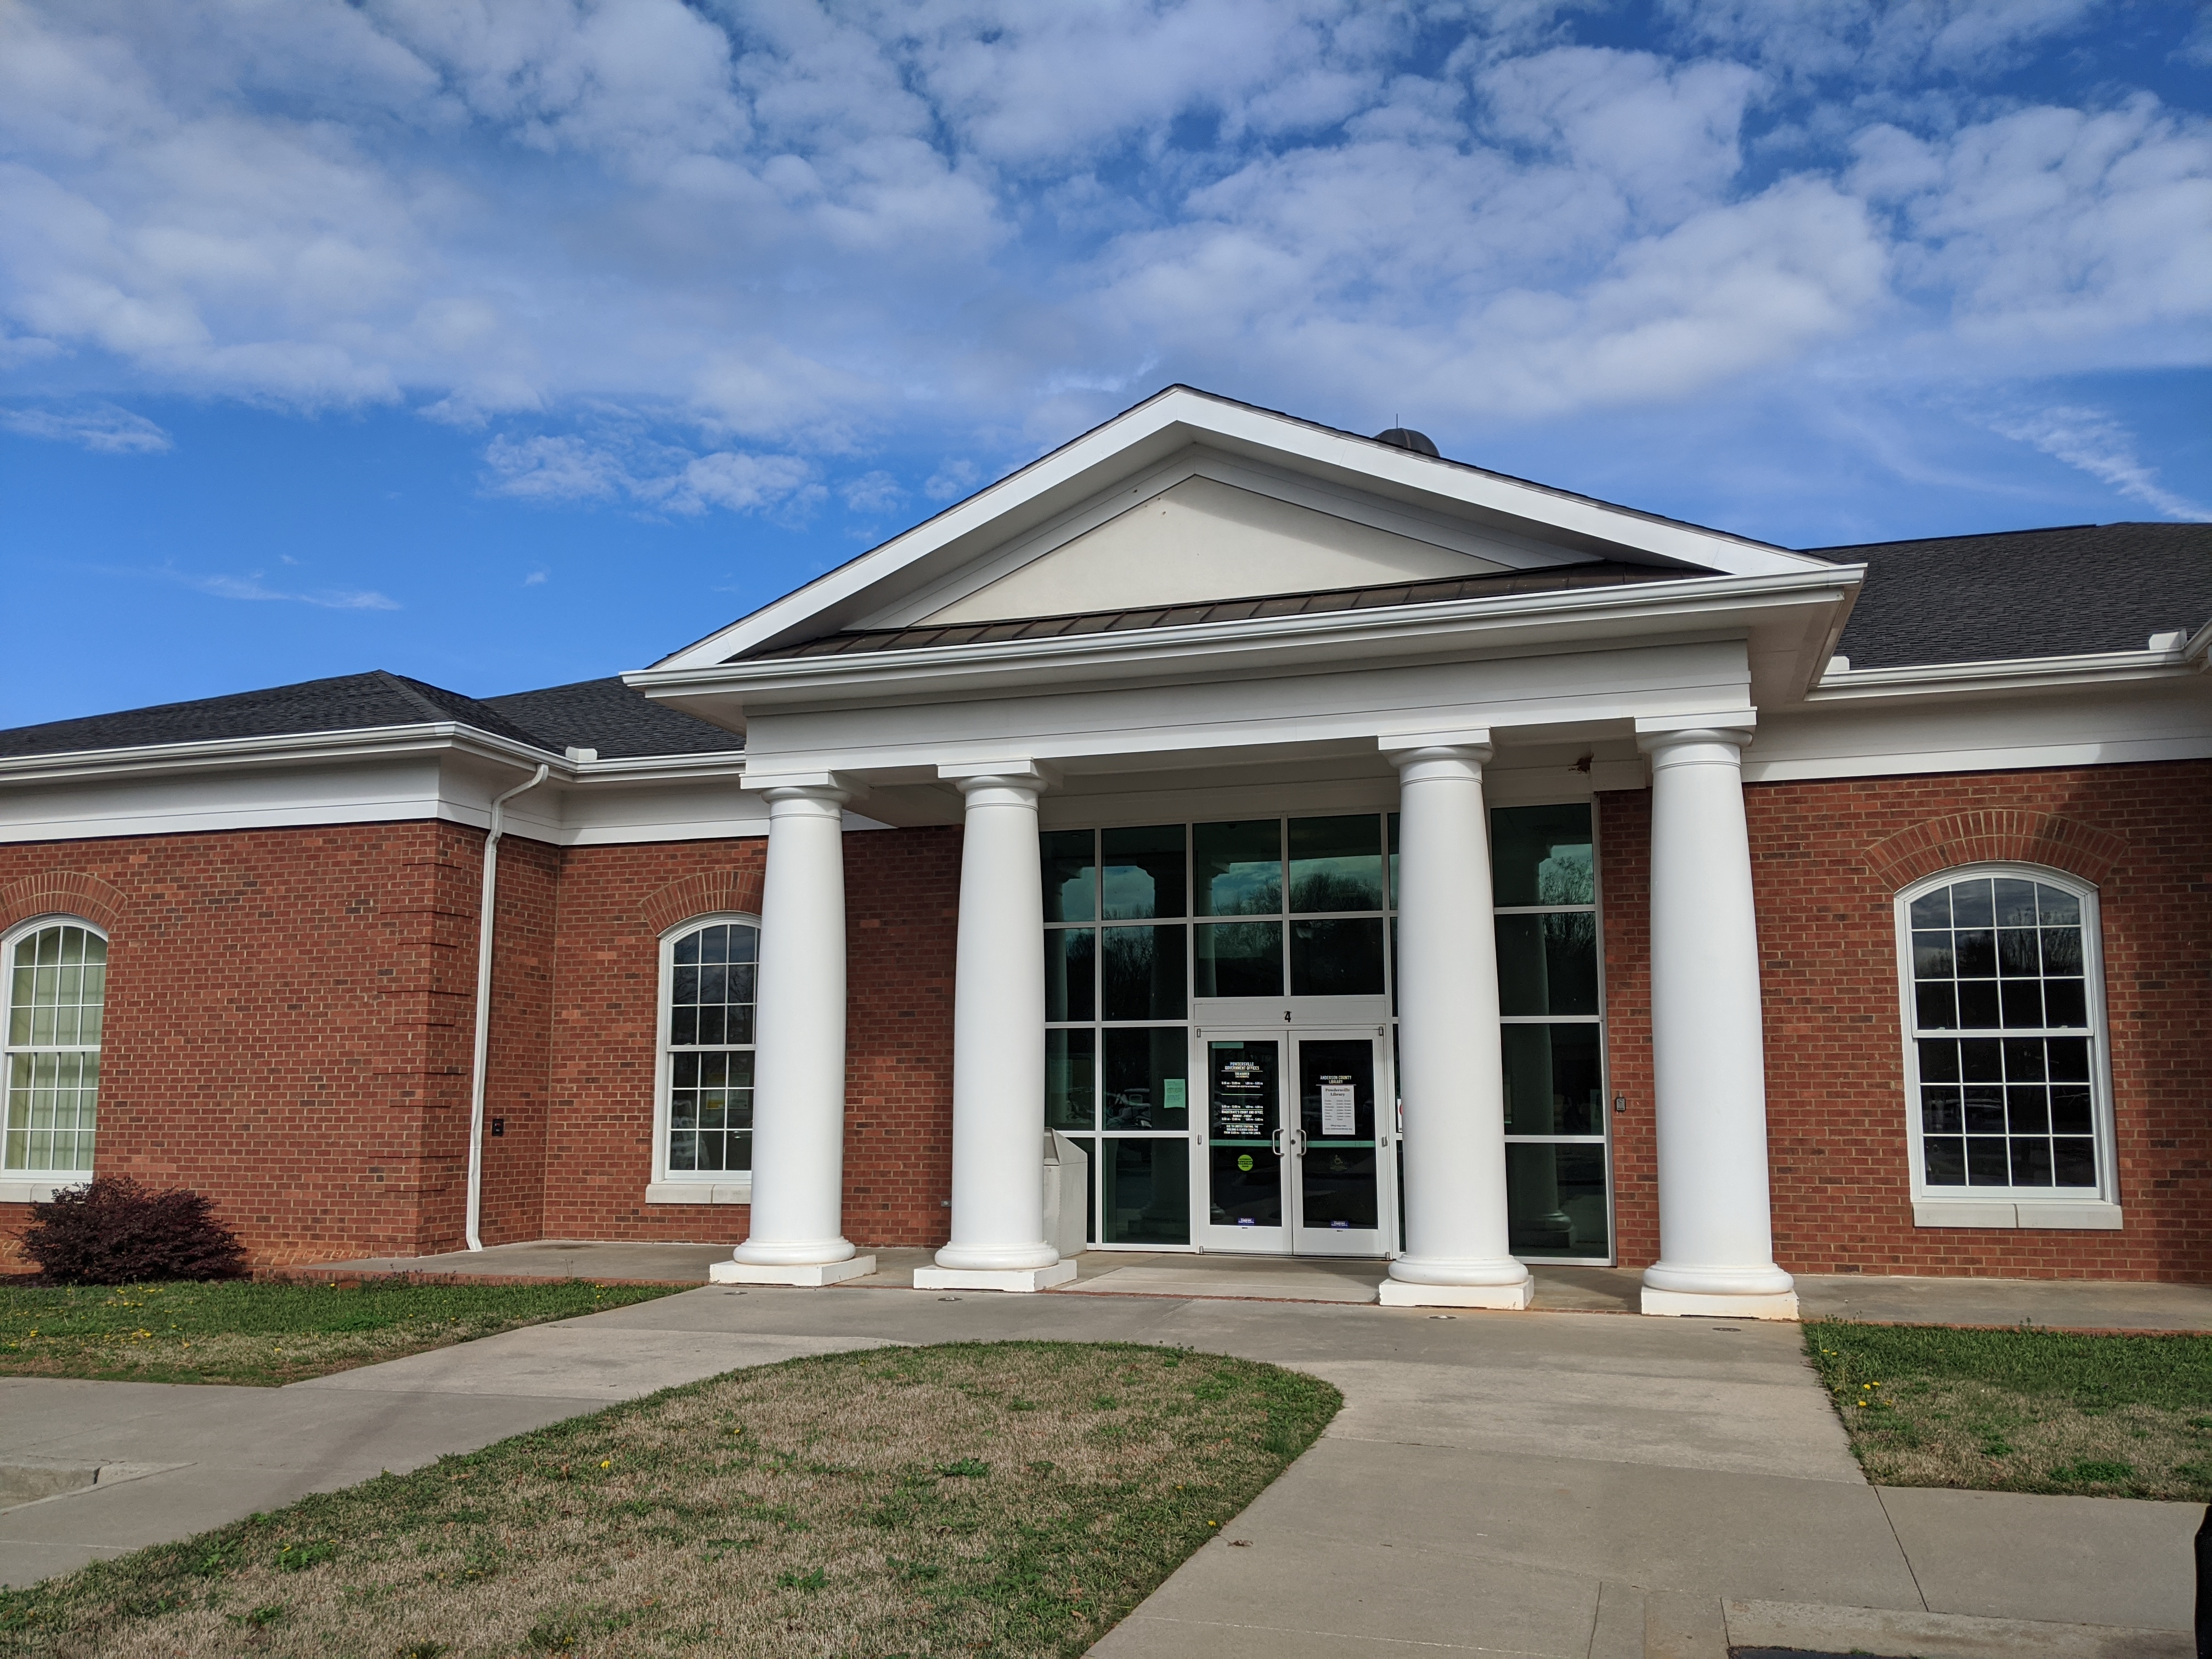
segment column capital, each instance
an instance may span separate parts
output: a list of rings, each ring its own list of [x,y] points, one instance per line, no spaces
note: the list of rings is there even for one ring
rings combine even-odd
[[[1379,752],[1401,772],[1416,763],[1436,761],[1454,761],[1469,763],[1478,768],[1490,762],[1494,751],[1489,727],[1470,727],[1384,735],[1376,738]]]
[[[749,769],[742,776],[740,786],[774,804],[786,801],[804,800],[833,803],[842,805],[866,791],[842,774],[823,770],[756,773]]]
[[[1026,793],[1032,799],[1061,781],[1056,769],[1027,757],[942,763],[937,769],[939,779],[953,784],[966,797],[980,790],[1007,789]]]
[[[1634,725],[1638,750],[1657,759],[1691,745],[1723,745],[1740,751],[1754,739],[1757,717],[1755,709],[1747,708],[1730,710],[1638,717]]]

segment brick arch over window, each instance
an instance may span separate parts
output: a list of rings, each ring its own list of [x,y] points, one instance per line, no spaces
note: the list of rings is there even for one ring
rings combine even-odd
[[[102,879],[81,872],[55,869],[25,877],[0,887],[0,930],[46,914],[67,914],[81,917],[112,933],[119,924],[125,902],[124,893]]]
[[[2121,837],[2073,819],[2042,811],[1985,809],[1957,813],[1916,825],[1875,843],[1865,854],[1870,870],[1894,890],[1941,870],[1972,864],[2034,865],[2063,871],[2099,885],[2106,882],[2126,848]]]
[[[672,882],[648,896],[641,906],[641,920],[647,931],[656,935],[691,917],[725,913],[757,914],[761,902],[763,873],[756,866],[707,871]]]

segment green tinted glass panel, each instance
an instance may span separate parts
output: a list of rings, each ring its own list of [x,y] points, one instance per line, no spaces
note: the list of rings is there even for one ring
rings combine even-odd
[[[1200,997],[1276,997],[1283,993],[1282,927],[1278,921],[1201,924],[1194,929],[1194,994]]]
[[[1106,830],[1102,833],[1104,919],[1110,921],[1181,917],[1186,914],[1185,826],[1175,825]]]
[[[1501,906],[1584,904],[1595,902],[1590,807],[1579,804],[1494,809],[1492,815],[1495,902]]]
[[[1108,1138],[1101,1141],[1100,1220],[1103,1228],[1103,1243],[1127,1244],[1183,1245],[1189,1243],[1189,1142],[1185,1137],[1165,1138]]]
[[[1280,822],[1273,819],[1195,825],[1194,834],[1194,864],[1196,873],[1198,915],[1234,916],[1275,914],[1282,908],[1282,884]]]
[[[1591,1014],[1598,1012],[1598,969],[1596,957],[1596,917],[1587,911],[1543,915],[1507,915],[1496,918],[1501,1012],[1507,1016]]]
[[[1610,1254],[1603,1146],[1594,1144],[1574,1145],[1510,1144],[1506,1147],[1508,1191],[1509,1248],[1516,1257],[1601,1258]]]
[[[1085,830],[1046,832],[1040,839],[1045,920],[1048,921],[1085,921],[1096,920],[1097,886],[1093,856],[1093,831]]]
[[[1340,918],[1293,921],[1290,925],[1291,993],[1297,996],[1380,995],[1383,990],[1383,922],[1378,918]]]
[[[1104,1127],[1109,1130],[1181,1130],[1188,1127],[1188,1039],[1184,1027],[1147,1029],[1113,1029],[1104,1031]]]
[[[1185,1013],[1185,926],[1175,924],[1149,927],[1113,927],[1103,930],[1104,957],[1103,1018],[1108,1020],[1182,1019]]]
[[[1045,933],[1046,1018],[1049,1021],[1086,1021],[1095,1018],[1097,933],[1094,928],[1049,929]]]
[[[1376,910],[1384,907],[1381,818],[1376,814],[1292,819],[1289,823],[1290,909],[1295,913]]]
[[[1502,1031],[1508,1135],[1598,1135],[1604,1131],[1599,1027],[1594,1024],[1508,1025]]]
[[[1048,1127],[1068,1130],[1094,1128],[1096,1033],[1091,1030],[1048,1030],[1046,1036],[1045,1119]]]

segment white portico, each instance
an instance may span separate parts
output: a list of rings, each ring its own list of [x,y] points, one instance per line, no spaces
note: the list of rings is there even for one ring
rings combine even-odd
[[[722,1276],[817,1285],[865,1270],[841,1225],[844,1000],[839,817],[963,826],[954,1035],[951,1237],[917,1286],[1042,1290],[1073,1275],[1047,1233],[1039,1147],[1049,1127],[1091,1158],[1092,1244],[1373,1255],[1389,1304],[1525,1307],[1531,1258],[1569,1259],[1608,1237],[1607,1102],[1588,827],[1592,790],[1650,788],[1654,1085],[1662,1251],[1645,1277],[1645,1311],[1790,1317],[1795,1299],[1770,1243],[1757,939],[1739,760],[1765,708],[1799,700],[1828,659],[1854,590],[1854,570],[1533,486],[1175,388],[895,541],[630,680],[634,685],[746,735],[746,786],[770,801],[750,1237]]]

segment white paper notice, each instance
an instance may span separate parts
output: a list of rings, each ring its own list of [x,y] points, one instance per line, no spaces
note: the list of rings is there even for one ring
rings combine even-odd
[[[1324,1084],[1321,1086],[1322,1132],[1323,1138],[1350,1138],[1356,1133],[1355,1088],[1349,1085]]]

